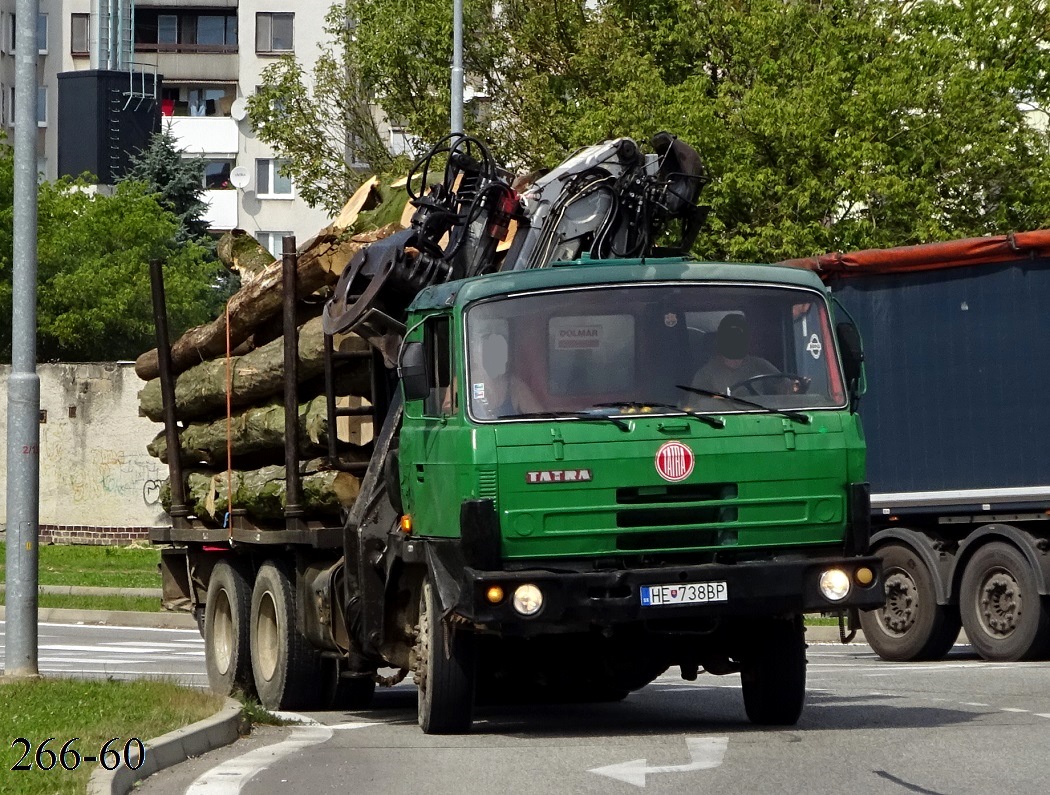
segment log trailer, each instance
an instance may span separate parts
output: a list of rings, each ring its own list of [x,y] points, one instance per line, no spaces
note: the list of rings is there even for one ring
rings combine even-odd
[[[685,679],[740,672],[746,715],[757,724],[794,725],[804,705],[806,660],[803,613],[869,610],[883,604],[882,560],[867,553],[870,514],[863,435],[855,409],[863,381],[859,339],[853,326],[837,317],[819,277],[799,268],[695,262],[685,258],[704,213],[696,205],[704,177],[699,157],[684,143],[662,133],[647,154],[628,138],[590,146],[519,192],[478,141],[454,136],[421,161],[408,185],[420,185],[410,228],[366,247],[349,263],[324,307],[329,431],[327,465],[359,476],[359,495],[339,522],[311,516],[301,503],[294,248],[286,239],[284,300],[286,489],[283,520],[264,522],[234,504],[226,527],[192,514],[179,456],[170,456],[172,527],[156,531],[167,602],[188,601],[200,616],[210,683],[218,692],[251,691],[269,708],[366,707],[377,684],[393,684],[411,672],[418,689],[418,720],[425,733],[468,732],[476,703],[553,699],[619,700],[676,665]],[[718,392],[695,382],[696,371],[718,353],[717,328],[731,314],[748,323],[751,351],[777,369]],[[160,369],[169,450],[179,450],[180,422],[168,352],[162,280],[155,279]],[[367,460],[348,460],[336,430],[343,415],[369,413],[375,432]],[[365,407],[346,408],[339,398],[345,368],[371,373],[371,394]],[[350,332],[368,341],[371,354],[342,354],[342,341]],[[444,176],[430,185],[430,167],[441,159]]]
[[[884,563],[885,607],[860,615],[866,640],[884,660],[939,660],[954,646],[962,627],[971,646],[986,660],[1007,661],[1045,658],[1050,652],[1050,505],[1050,415],[1041,398],[1050,391],[1046,354],[1050,347],[1050,320],[1046,308],[1050,287],[1050,229],[926,245],[829,255],[791,263],[817,270],[856,323],[865,342],[867,371],[872,381],[863,402],[872,497],[872,550]]]

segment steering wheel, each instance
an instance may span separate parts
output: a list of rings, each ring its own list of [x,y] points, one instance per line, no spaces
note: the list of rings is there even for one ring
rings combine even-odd
[[[784,373],[774,373],[757,375],[738,382],[730,386],[728,391],[730,395],[735,394],[738,389],[745,389],[755,396],[764,394],[757,389],[758,385],[774,381],[782,381],[788,385],[788,391],[777,390],[772,394],[806,394],[811,382],[811,378],[792,373]]]

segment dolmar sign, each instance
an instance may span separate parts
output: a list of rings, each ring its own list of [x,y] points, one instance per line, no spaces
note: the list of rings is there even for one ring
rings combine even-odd
[[[530,471],[526,473],[526,482],[530,484],[553,483],[561,483],[590,482],[592,479],[592,473],[590,469],[572,469],[568,470],[556,470]]]

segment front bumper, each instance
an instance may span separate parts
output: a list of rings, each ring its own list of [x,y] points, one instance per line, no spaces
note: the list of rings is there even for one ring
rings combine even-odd
[[[884,605],[881,560],[873,555],[724,564],[711,564],[590,572],[554,571],[541,569],[518,571],[482,571],[464,567],[453,612],[470,621],[507,634],[533,635],[549,632],[562,632],[665,619],[708,621],[724,618],[741,618],[832,611],[848,608],[871,609]],[[692,604],[649,606],[642,605],[640,587],[710,582],[726,582],[727,601]],[[822,596],[818,584],[821,573],[830,568],[840,568],[852,575],[859,567],[867,567],[876,575],[869,585],[861,586],[854,581],[847,597],[835,603]],[[516,587],[527,582],[539,587],[544,596],[543,607],[535,616],[523,617],[514,610],[511,597]],[[506,595],[503,600],[493,606],[485,596],[492,585],[499,585]]]

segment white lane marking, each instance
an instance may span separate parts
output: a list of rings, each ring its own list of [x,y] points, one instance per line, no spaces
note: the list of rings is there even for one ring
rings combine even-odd
[[[179,634],[187,634],[191,633],[199,637],[199,631],[194,629],[128,626],[107,624],[97,624],[82,622],[72,623],[43,622],[38,624],[39,627],[54,627],[83,629],[88,627],[92,630],[116,630],[128,632],[149,632]]]
[[[1029,710],[1017,708],[1000,708],[1000,710],[1004,712],[1019,713],[1028,713]]]
[[[1050,713],[1036,713],[1036,717],[1046,718],[1050,719]]]
[[[980,702],[961,702],[961,704],[965,706],[980,707],[986,707],[990,706],[989,704]]]
[[[686,743],[691,759],[690,763],[648,767],[644,758],[593,769],[587,771],[645,788],[647,774],[685,772],[716,768],[721,765],[728,746],[728,737],[688,737]]]
[[[103,650],[103,646],[97,645],[52,644],[38,646],[41,651],[78,651],[99,652]],[[119,652],[126,654],[133,654],[142,655],[155,653],[155,649],[127,648],[107,650],[112,653]]]
[[[239,795],[242,789],[253,777],[279,760],[310,746],[328,741],[334,734],[335,729],[361,728],[377,724],[371,723],[350,723],[326,726],[309,717],[295,713],[276,712],[281,718],[299,721],[303,724],[292,727],[291,735],[284,741],[256,749],[214,767],[197,778],[186,791],[186,795]]]

